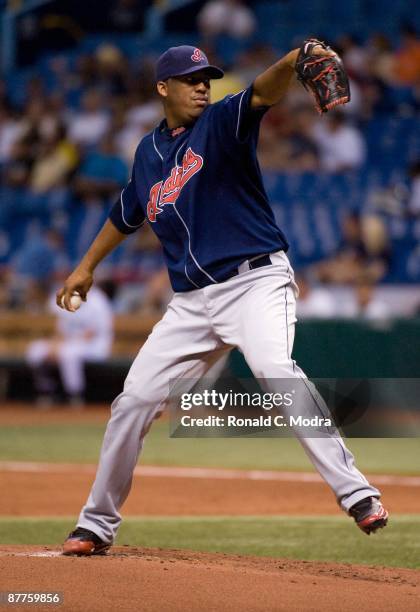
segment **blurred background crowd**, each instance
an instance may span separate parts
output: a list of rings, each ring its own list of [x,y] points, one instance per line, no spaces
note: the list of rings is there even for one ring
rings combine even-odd
[[[291,245],[289,256],[297,272],[302,294],[298,314],[302,317],[364,317],[369,319],[416,316],[420,311],[420,141],[419,117],[420,99],[420,10],[417,2],[395,0],[379,2],[352,0],[343,3],[321,0],[315,2],[280,0],[245,1],[241,0],[114,0],[85,3],[0,0],[2,24],[0,99],[0,309],[43,311],[47,295],[61,282],[88,247],[126,183],[137,143],[162,118],[154,84],[154,64],[161,51],[174,44],[194,44],[205,50],[211,61],[225,68],[226,78],[212,84],[212,101],[241,90],[282,55],[312,34],[328,42],[340,53],[351,79],[352,101],[341,110],[319,118],[306,91],[296,82],[286,99],[267,113],[260,130],[259,159],[278,224],[284,229]],[[98,280],[106,280],[115,313],[156,312],[164,308],[171,294],[160,248],[151,230],[145,227],[127,240],[98,270]]]

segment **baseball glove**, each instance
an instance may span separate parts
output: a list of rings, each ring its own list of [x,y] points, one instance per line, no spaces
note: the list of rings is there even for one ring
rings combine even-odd
[[[342,62],[338,55],[331,56],[327,55],[315,55],[312,53],[315,46],[319,45],[326,51],[331,51],[330,47],[321,41],[313,38],[305,40],[299,52],[295,67],[298,79],[303,85],[312,95],[315,101],[316,108],[320,114],[324,113],[338,105],[346,103],[350,101],[350,90],[348,78],[343,66]]]

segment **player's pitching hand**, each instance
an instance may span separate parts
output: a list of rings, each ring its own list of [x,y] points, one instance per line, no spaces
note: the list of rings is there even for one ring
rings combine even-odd
[[[88,292],[93,282],[93,278],[92,273],[81,268],[76,268],[70,276],[66,280],[63,287],[56,293],[56,302],[57,306],[70,312],[74,312],[76,310],[71,303],[72,296],[77,293],[81,296],[82,301],[86,301]]]

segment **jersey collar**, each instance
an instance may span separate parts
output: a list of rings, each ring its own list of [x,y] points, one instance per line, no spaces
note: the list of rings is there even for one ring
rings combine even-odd
[[[170,140],[171,140],[191,129],[192,126],[188,127],[182,126],[175,128],[168,128],[166,119],[163,119],[158,127],[158,131],[160,135]]]

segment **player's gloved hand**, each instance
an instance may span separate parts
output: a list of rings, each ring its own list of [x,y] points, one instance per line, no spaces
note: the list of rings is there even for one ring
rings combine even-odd
[[[75,292],[79,293],[83,301],[86,301],[86,296],[93,282],[93,277],[92,273],[78,266],[66,280],[63,287],[56,293],[56,300],[57,306],[66,310],[73,311],[70,302],[71,297]]]
[[[312,38],[305,41],[300,49],[295,66],[298,79],[303,85],[312,95],[315,101],[315,106],[320,114],[324,113],[338,105],[346,103],[350,101],[350,88],[348,78],[340,58],[331,48],[321,41]]]

